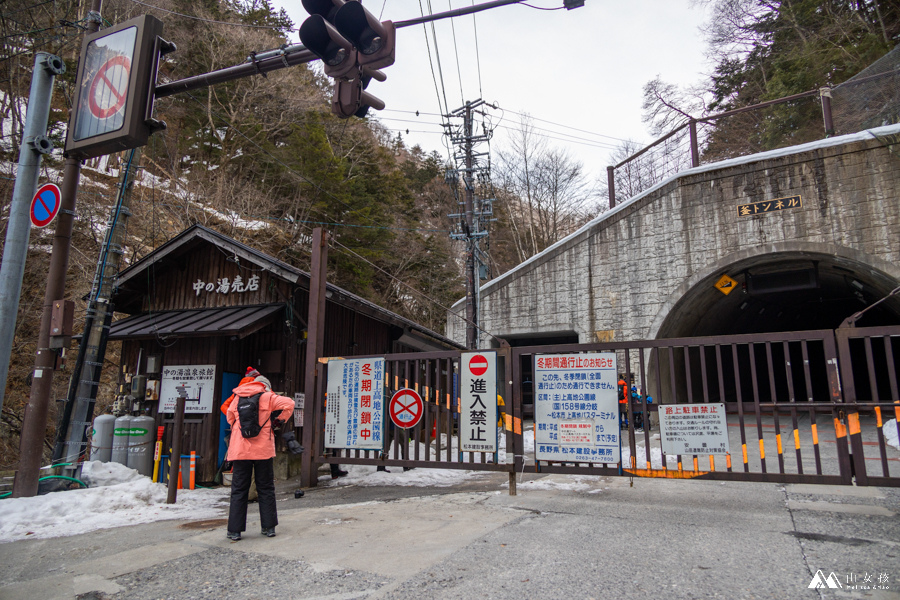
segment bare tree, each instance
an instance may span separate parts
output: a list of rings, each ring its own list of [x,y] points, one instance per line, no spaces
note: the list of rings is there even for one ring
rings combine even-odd
[[[511,138],[509,148],[499,153],[497,176],[498,198],[506,202],[507,225],[511,231],[516,253],[520,262],[539,252],[571,233],[596,211],[592,203],[597,195],[597,190],[585,173],[582,163],[563,150],[548,146],[544,138],[536,134],[531,120],[526,116],[520,121],[520,125]]]

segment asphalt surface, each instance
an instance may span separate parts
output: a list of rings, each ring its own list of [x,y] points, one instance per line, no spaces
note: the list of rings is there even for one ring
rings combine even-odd
[[[900,489],[674,480],[611,478],[525,475],[515,496],[508,495],[506,474],[493,474],[450,488],[330,486],[312,489],[301,499],[293,498],[294,481],[278,485],[279,524],[276,538],[261,537],[254,504],[243,541],[231,542],[225,539],[225,520],[159,522],[55,539],[27,540],[0,545],[0,599],[240,599],[273,598],[310,599],[539,598],[682,599],[711,598],[855,598],[900,599]],[[810,582],[819,570],[841,588],[809,589]]]

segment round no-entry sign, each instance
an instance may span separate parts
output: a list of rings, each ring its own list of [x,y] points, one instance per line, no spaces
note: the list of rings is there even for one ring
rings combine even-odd
[[[488,368],[488,361],[484,356],[479,354],[474,356],[470,359],[468,367],[471,373],[476,376],[480,376],[485,374]]]
[[[127,98],[131,62],[128,57],[120,55],[110,59],[101,66],[91,82],[88,95],[88,103],[91,113],[98,119],[105,119],[117,113],[123,109]]]
[[[59,210],[61,202],[61,193],[59,188],[55,184],[49,183],[40,187],[36,193],[31,204],[30,213],[31,222],[35,227],[42,228],[46,226],[52,222]]]
[[[415,391],[411,389],[401,389],[394,394],[391,399],[389,405],[389,412],[391,420],[397,427],[405,429],[411,428],[418,424],[422,417],[423,413],[423,402],[419,394]]]

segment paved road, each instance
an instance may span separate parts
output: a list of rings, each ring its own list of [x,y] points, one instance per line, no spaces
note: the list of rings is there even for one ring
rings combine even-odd
[[[258,536],[258,516],[252,515],[245,538],[234,544],[225,539],[224,520],[200,522],[167,521],[64,538],[22,541],[0,545],[0,597],[31,600],[65,598],[131,600],[213,598],[379,599],[480,598],[520,600],[528,598],[692,599],[699,598],[853,598],[900,599],[900,489],[688,481],[635,480],[632,487],[628,479],[528,475],[514,497],[506,492],[506,475],[497,474],[455,487],[442,489],[334,486],[310,490],[303,499],[293,499],[291,482],[279,486],[279,536],[271,539]],[[811,580],[818,570],[842,586],[838,589],[808,589]]]

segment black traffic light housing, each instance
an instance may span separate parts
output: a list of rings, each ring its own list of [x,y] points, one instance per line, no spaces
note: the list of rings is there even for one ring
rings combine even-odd
[[[304,46],[322,59],[326,75],[338,79],[343,79],[354,73],[357,67],[357,53],[351,42],[341,35],[335,27],[319,14],[314,14],[305,20],[299,30],[300,39]]]
[[[160,55],[175,50],[175,46],[161,38],[164,23],[150,15],[143,15],[120,24],[86,36],[83,43],[76,79],[76,97],[67,132],[65,151],[68,156],[85,159],[146,145],[151,133],[165,128],[165,124],[152,118],[154,92]]]
[[[341,118],[353,116],[364,117],[370,107],[380,110],[384,108],[384,102],[364,91],[372,77],[382,82],[386,79],[383,73],[375,69],[391,66],[395,60],[395,27],[391,21],[380,22],[356,0],[302,0],[303,7],[311,14],[301,26],[299,32],[301,41],[305,47],[323,60],[325,73],[336,80],[332,102],[332,111]]]
[[[339,81],[335,83],[332,101],[332,112],[340,118],[347,118],[354,116],[361,118],[365,117],[369,109],[383,110],[385,106],[384,102],[376,97],[364,91],[372,78],[382,81],[386,79],[385,75],[379,71],[362,68],[360,76],[350,81]]]
[[[375,69],[391,66],[395,61],[395,49],[396,31],[393,23],[389,21],[381,22],[364,8],[360,2],[354,1],[349,1],[339,8],[335,14],[334,20],[336,29],[349,40],[358,50],[358,64]]]

